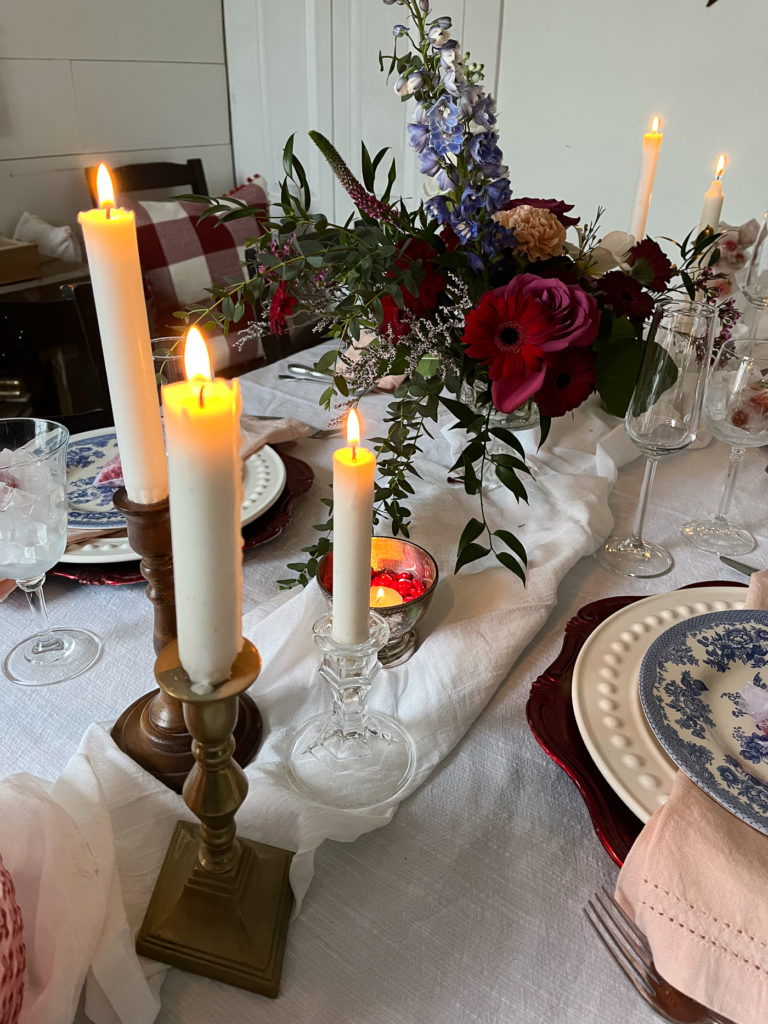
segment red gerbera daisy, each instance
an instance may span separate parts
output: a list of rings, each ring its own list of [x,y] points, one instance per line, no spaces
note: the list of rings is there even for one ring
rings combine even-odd
[[[485,293],[476,307],[466,317],[463,339],[469,356],[488,365],[494,405],[503,412],[514,411],[542,387],[548,355],[570,346],[589,346],[595,338],[599,323],[599,310],[595,299],[576,285],[568,285],[555,278],[546,279],[522,273],[505,286]]]
[[[550,417],[560,416],[577,407],[593,392],[596,378],[595,360],[592,350],[581,347],[567,349],[547,359],[543,385],[533,398],[543,415]]]
[[[632,247],[627,256],[627,261],[632,269],[631,276],[642,285],[651,290],[657,291],[665,289],[671,279],[673,272],[673,266],[658,244],[653,239],[645,238]]]

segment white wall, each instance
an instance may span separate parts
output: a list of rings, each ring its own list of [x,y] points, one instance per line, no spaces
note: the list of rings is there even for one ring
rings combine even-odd
[[[447,0],[434,6],[434,15],[451,14],[455,35],[476,61],[486,64],[487,84],[499,99],[501,141],[515,194],[567,199],[584,219],[591,219],[598,205],[605,206],[604,229],[627,228],[640,160],[641,138],[655,112],[663,116],[665,133],[647,231],[680,238],[696,223],[718,152],[728,153],[723,218],[738,224],[768,208],[768,132],[766,126],[768,4],[763,0],[721,0],[708,10],[703,0]],[[236,173],[241,176],[259,170],[274,186],[282,175],[280,154],[287,135],[297,132],[297,149],[317,186],[318,208],[342,217],[348,208],[334,188],[305,132],[314,126],[330,136],[357,172],[361,137],[372,151],[388,144],[397,158],[401,194],[414,195],[420,187],[415,156],[407,147],[402,129],[406,112],[378,69],[378,51],[392,48],[391,25],[403,20],[403,8],[369,0],[224,0]]]
[[[9,236],[25,208],[54,224],[75,224],[77,212],[91,206],[82,169],[103,159],[114,165],[151,160],[183,161],[195,155],[202,158],[211,192],[230,190],[233,180],[222,14],[217,0],[4,0],[0,16],[0,234]]]

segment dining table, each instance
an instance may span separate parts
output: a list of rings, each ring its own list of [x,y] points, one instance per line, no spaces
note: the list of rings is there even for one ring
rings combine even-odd
[[[274,1000],[173,968],[164,975],[156,1020],[162,1024],[193,1024],[224,1019],[281,1024],[463,1024],[469,1022],[568,1024],[620,1020],[625,1024],[649,1024],[657,1018],[610,960],[585,919],[582,908],[598,888],[615,886],[618,867],[600,842],[584,800],[567,774],[545,753],[528,726],[526,708],[532,685],[559,656],[567,623],[588,603],[620,595],[641,598],[701,582],[745,583],[745,577],[683,538],[679,527],[697,514],[714,512],[728,460],[727,446],[703,434],[694,446],[661,460],[645,525],[647,536],[668,548],[675,561],[669,574],[655,579],[630,578],[601,568],[593,553],[615,526],[628,531],[641,485],[645,461],[624,437],[622,421],[605,412],[594,395],[585,407],[554,422],[551,437],[539,451],[535,430],[521,435],[534,467],[553,451],[548,466],[568,475],[568,438],[579,436],[570,486],[579,487],[579,458],[593,458],[590,437],[612,453],[582,485],[599,478],[591,523],[572,559],[561,557],[562,572],[547,574],[547,545],[529,549],[530,572],[540,569],[538,618],[488,699],[454,744],[387,821],[349,842],[326,840],[314,851],[312,879],[289,929],[279,996]],[[109,723],[153,684],[152,609],[141,585],[87,585],[50,575],[44,588],[52,624],[86,625],[104,639],[103,659],[91,671],[64,684],[29,689],[2,680],[0,776],[26,773],[51,782],[61,775],[91,723]],[[330,496],[332,452],[341,440],[306,436],[285,446],[285,452],[311,466],[315,484],[297,502],[281,535],[244,554],[244,616],[297,599],[296,591],[280,592],[276,581],[291,575],[285,566],[317,536],[311,527],[326,518],[321,499]],[[450,588],[458,538],[437,528],[451,503],[470,500],[450,477],[450,431],[439,425],[422,458],[444,469],[444,488],[430,487],[428,501],[414,495],[412,539],[431,550],[440,565],[440,587]],[[244,411],[259,416],[292,416],[317,428],[328,426],[329,414],[317,404],[322,384],[282,379],[287,359],[240,377]],[[753,532],[757,547],[743,560],[761,567],[768,564],[767,451],[757,447],[746,452],[731,509],[733,519]],[[0,637],[4,650],[28,634],[31,620],[24,595],[16,591],[0,606]],[[463,568],[456,579],[475,580],[479,600],[490,598],[503,570],[489,558]],[[359,403],[364,436],[379,433],[389,398],[369,393]],[[503,525],[514,530],[535,514],[535,506],[509,500]],[[470,673],[474,653],[470,620],[463,664]],[[437,612],[418,625],[422,639],[439,626]],[[418,687],[418,650],[410,665],[411,685]],[[319,346],[299,358],[310,366],[326,346]],[[259,703],[258,680],[250,692]],[[76,1020],[88,1020],[81,1004]]]

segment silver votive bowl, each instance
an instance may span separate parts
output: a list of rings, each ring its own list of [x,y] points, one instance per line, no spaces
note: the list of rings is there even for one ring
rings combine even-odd
[[[406,662],[416,649],[418,640],[415,628],[427,610],[434,594],[439,575],[436,561],[429,552],[408,540],[388,537],[373,537],[371,552],[371,566],[376,571],[411,572],[423,583],[425,590],[423,595],[399,605],[374,609],[386,620],[390,633],[390,641],[379,651],[378,658],[383,667],[395,667]],[[333,551],[322,557],[318,565],[317,579],[321,590],[329,605],[332,606]]]

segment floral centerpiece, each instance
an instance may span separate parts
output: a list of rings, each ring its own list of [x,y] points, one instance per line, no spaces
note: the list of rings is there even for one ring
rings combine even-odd
[[[371,156],[363,143],[360,179],[354,175],[331,143],[317,132],[309,132],[354,203],[357,213],[341,225],[312,210],[310,186],[290,139],[282,155],[286,177],[267,233],[253,242],[255,256],[247,279],[214,290],[212,305],[184,315],[228,329],[249,301],[262,311],[260,328],[281,334],[289,316],[303,310],[316,318],[316,329],[335,344],[316,364],[329,378],[321,403],[329,409],[334,401],[352,405],[384,375],[404,376],[388,408],[387,433],[376,439],[378,466],[374,522],[388,517],[393,535],[408,535],[408,503],[417,475],[412,463],[422,436],[443,408],[449,410],[468,438],[451,472],[471,495],[480,495],[484,476],[490,472],[520,500],[525,500],[525,455],[517,436],[497,417],[532,402],[538,408],[542,443],[553,418],[570,412],[597,390],[609,412],[624,415],[645,343],[643,330],[658,300],[674,287],[694,294],[694,273],[713,247],[712,231],[684,240],[675,266],[654,240],[613,232],[600,239],[597,219],[583,225],[565,201],[514,196],[499,143],[495,100],[483,90],[483,67],[471,62],[452,35],[450,17],[431,17],[429,0],[383,0],[404,9],[408,23],[394,25],[394,53],[379,58],[402,101],[413,103],[406,132],[433,195],[413,208],[392,197],[396,173],[393,161],[380,192],[375,187],[387,150]],[[455,569],[490,553],[524,580],[526,553],[513,532],[488,522],[481,502],[459,539]],[[306,582],[331,544],[332,506],[318,540],[304,549],[308,559],[290,566],[298,578],[281,583]],[[202,215],[247,216],[250,210],[199,197],[211,207]]]

